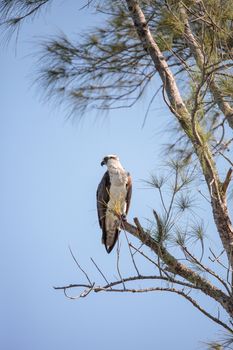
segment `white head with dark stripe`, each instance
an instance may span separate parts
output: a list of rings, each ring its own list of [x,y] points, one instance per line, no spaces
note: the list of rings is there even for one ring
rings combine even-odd
[[[119,157],[117,155],[111,154],[112,155],[108,155],[104,157],[101,163],[101,166],[106,165],[108,169],[111,168],[115,168],[115,167],[119,168],[119,167],[123,169],[120,162]]]

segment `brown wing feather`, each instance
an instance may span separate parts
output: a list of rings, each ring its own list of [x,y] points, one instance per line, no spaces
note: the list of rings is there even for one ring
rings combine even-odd
[[[107,209],[107,205],[109,200],[109,192],[111,183],[110,182],[110,177],[108,171],[106,171],[97,189],[97,210],[99,222],[99,224],[102,230],[102,243],[105,244],[105,248],[106,246],[106,237],[105,218]]]
[[[106,243],[106,240],[105,241],[105,242],[104,242],[107,253],[110,253],[114,247],[116,243],[119,236],[120,231],[117,227],[116,229],[114,239],[114,240],[111,246],[108,247]]]
[[[126,214],[127,216],[128,212],[131,200],[132,192],[132,179],[129,173],[128,174],[128,179],[127,188],[126,203]]]
[[[116,230],[113,244],[111,246],[107,247],[106,243],[106,239],[107,235],[105,225],[105,218],[107,209],[107,205],[109,200],[109,196],[110,186],[111,185],[108,170],[104,175],[97,189],[97,210],[98,214],[99,224],[102,230],[102,242],[105,246],[107,252],[110,253],[115,245],[119,235],[120,231],[118,228]],[[132,191],[132,180],[130,174],[128,174],[127,192],[126,199],[126,215],[127,215],[129,208],[131,199]]]
[[[109,196],[110,180],[109,173],[107,172],[106,171],[101,181],[98,186],[97,191],[97,210],[99,222],[100,227],[102,228],[103,226],[103,220],[104,220],[107,208],[107,204],[109,200]]]

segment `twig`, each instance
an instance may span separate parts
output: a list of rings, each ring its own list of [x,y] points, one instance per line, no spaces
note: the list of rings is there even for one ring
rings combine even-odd
[[[138,269],[133,255],[130,244],[129,240],[125,231],[124,230],[125,237],[127,241],[129,249],[130,254],[131,256],[132,262],[136,271],[138,276],[140,276],[140,273]]]
[[[89,283],[92,284],[92,283],[86,272],[84,271],[78,262],[73,253],[70,246],[69,245],[69,250],[73,259],[78,267],[85,276]]]
[[[140,248],[141,247],[137,248],[131,243],[130,244],[130,245],[134,250],[140,254],[149,261],[153,264],[158,268],[158,264],[150,258],[143,252],[139,250]]]
[[[93,287],[93,283],[92,285],[80,284],[71,284],[66,286],[52,287],[56,290],[72,289],[79,288],[83,288],[87,289],[91,288],[95,291],[96,291],[100,288],[104,290],[112,289],[112,287],[120,285],[123,285],[123,283],[139,281],[140,280],[160,280],[168,282],[173,282],[171,283],[177,284],[190,289],[200,289],[196,286],[173,278],[168,277],[153,275],[144,276],[140,275],[142,276],[135,276],[129,277],[112,282],[109,283],[104,286]]]
[[[78,9],[81,10],[82,10],[89,7],[93,1],[94,0],[87,0],[87,3],[80,8]]]
[[[209,259],[213,262],[217,261],[219,265],[226,269],[227,271],[227,281],[230,286],[232,284],[229,281],[229,275],[230,271],[232,275],[233,272],[229,265],[226,267],[219,259],[219,257],[224,253],[224,249],[221,254],[217,257],[216,256],[211,249],[210,247],[209,249],[210,251],[214,257],[214,258],[213,260],[210,256]]]
[[[142,122],[142,126],[141,128],[143,129],[145,125],[150,109],[151,106],[155,98],[161,89],[162,88],[162,84],[156,91],[152,97],[148,105],[146,113],[144,117],[143,124]]]
[[[109,284],[108,280],[107,279],[101,270],[95,262],[93,258],[91,258],[91,262],[92,261],[94,265],[97,269],[107,284]]]
[[[160,275],[161,279],[165,279],[164,278],[161,273],[161,270],[165,276],[166,276],[167,280],[173,283],[177,283],[178,280],[176,280],[170,276],[168,272],[163,269],[160,264],[160,262],[157,263],[150,258],[143,252],[139,250],[140,248],[139,249],[135,247],[131,244],[130,245],[131,247],[149,261],[157,267],[160,273]],[[182,285],[183,285],[187,284],[185,282],[183,283],[182,281]],[[199,289],[198,287],[194,286],[194,288]],[[191,287],[191,284],[187,285],[190,287]]]
[[[83,298],[89,295],[94,288],[95,283],[94,282],[91,286],[87,286],[87,289],[85,290],[77,296],[73,296],[73,297],[68,295],[66,291],[66,289],[67,289],[70,287],[66,288],[66,286],[63,290],[64,294],[67,298],[72,300],[76,300],[80,298]],[[58,288],[53,288],[56,289]]]
[[[118,274],[122,282],[122,284],[125,290],[125,286],[124,281],[121,274],[119,265],[120,255],[120,244],[118,239],[117,244],[117,268]]]
[[[173,205],[174,200],[177,193],[178,179],[178,169],[176,169],[175,176],[175,186],[173,191],[172,196],[168,210],[166,218],[166,221],[167,223],[170,216]]]
[[[141,280],[160,280],[168,282],[172,282],[172,283],[176,284],[192,289],[200,289],[194,285],[172,278],[169,277],[169,278],[162,276],[157,276],[151,275],[153,276],[136,276],[125,278],[123,280],[125,283],[128,282],[136,281]],[[109,288],[123,283],[122,282],[121,280],[112,282],[108,285],[104,286],[104,288]]]
[[[200,191],[202,190],[197,189],[199,190],[197,190],[202,197],[209,203],[211,203],[211,201]]]
[[[137,248],[138,250],[142,248],[144,245],[144,243],[141,243],[139,247]],[[136,249],[135,252],[134,251],[133,255],[136,255],[138,251]],[[133,246],[130,242],[130,246],[132,246],[133,248]]]
[[[182,246],[182,248],[187,255],[191,258],[191,262],[192,261],[198,265],[205,271],[217,279],[226,289],[230,296],[232,294],[228,286],[224,280],[212,270],[209,268],[205,266],[192,254],[189,251],[185,246]]]
[[[1,22],[0,25],[7,24],[11,24],[14,20],[17,23],[36,12],[36,11],[40,9],[39,8],[48,2],[50,0],[44,0],[44,1],[40,3],[35,7],[31,10],[29,11],[24,15],[7,20],[5,22]]]
[[[217,256],[215,255],[211,248],[209,248],[210,251],[214,258],[215,259],[213,259],[209,257],[209,259],[213,262],[217,261],[221,266],[227,270],[228,270],[228,266],[227,268],[219,259],[221,255],[224,255],[222,254],[226,251],[224,250]],[[233,272],[233,270],[230,271]]]
[[[167,214],[167,208],[166,208],[163,196],[163,194],[160,187],[158,188],[161,201],[161,202],[166,214]]]
[[[220,151],[219,152],[219,153],[223,158],[229,162],[231,166],[233,166],[233,162],[226,156],[225,155],[225,154]]]

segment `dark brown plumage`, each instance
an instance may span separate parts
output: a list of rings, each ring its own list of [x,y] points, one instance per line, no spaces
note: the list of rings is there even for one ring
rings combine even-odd
[[[105,222],[106,214],[108,207],[108,205],[110,198],[111,183],[110,178],[109,171],[106,171],[97,189],[97,209],[100,228],[102,229],[102,242],[105,246],[107,252],[110,253],[115,245],[118,238],[120,232],[119,225],[117,225],[117,226],[114,233],[114,238],[112,243],[109,247],[107,244],[107,237],[108,231],[107,233]],[[125,202],[126,204],[125,213],[121,215],[123,216],[122,219],[127,215],[129,208],[131,198],[132,190],[132,181],[130,176],[128,172],[127,175],[126,195]],[[118,220],[116,221],[119,221],[119,217]]]

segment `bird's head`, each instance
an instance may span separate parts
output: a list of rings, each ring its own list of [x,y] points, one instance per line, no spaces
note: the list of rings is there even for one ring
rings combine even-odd
[[[101,163],[101,166],[106,165],[107,165],[108,161],[111,159],[119,161],[119,157],[116,155],[108,155],[104,157]]]

